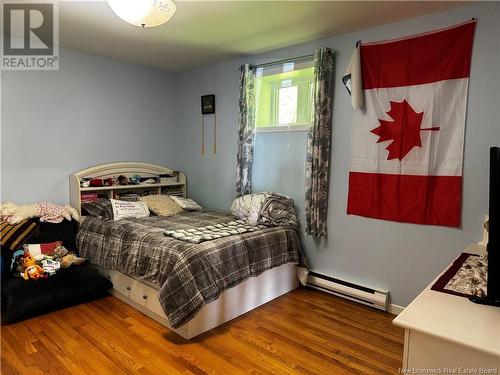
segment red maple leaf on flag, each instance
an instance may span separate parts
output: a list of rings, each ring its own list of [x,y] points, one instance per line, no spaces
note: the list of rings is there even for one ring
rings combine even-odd
[[[392,141],[386,148],[389,152],[387,160],[396,159],[402,160],[414,147],[422,147],[420,131],[438,131],[440,127],[421,128],[421,124],[424,112],[417,113],[405,99],[403,102],[396,102],[390,101],[391,108],[387,113],[394,121],[388,121],[379,119],[380,126],[370,131],[379,137],[377,143],[388,141]]]

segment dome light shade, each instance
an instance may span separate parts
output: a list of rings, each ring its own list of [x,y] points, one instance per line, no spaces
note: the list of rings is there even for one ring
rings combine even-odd
[[[153,27],[158,26],[168,21],[172,17],[176,10],[176,5],[170,0],[108,0],[108,3],[116,15],[123,20],[131,24],[142,27]]]

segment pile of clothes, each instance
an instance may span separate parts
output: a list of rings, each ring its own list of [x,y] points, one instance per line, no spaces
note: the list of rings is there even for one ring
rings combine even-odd
[[[293,199],[281,194],[270,192],[265,192],[245,195],[234,200],[231,207],[232,214],[239,219],[246,220],[249,224],[254,225],[260,224],[268,226],[276,226],[288,228],[297,229],[299,222],[295,209]]]

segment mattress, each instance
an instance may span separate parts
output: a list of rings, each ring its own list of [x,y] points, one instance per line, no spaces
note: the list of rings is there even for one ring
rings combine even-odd
[[[168,217],[160,216],[115,221],[92,217],[83,220],[77,238],[77,245],[81,255],[93,263],[109,269],[114,269],[158,288],[160,303],[173,328],[177,328],[186,323],[206,304],[215,300],[225,290],[235,286],[252,276],[256,276],[267,270],[286,263],[298,263],[301,251],[299,239],[296,230],[280,227],[268,227],[249,233],[244,233],[195,244],[164,236],[166,230],[194,229],[211,225],[230,222],[235,219],[229,213],[206,211],[197,211],[184,213]]]

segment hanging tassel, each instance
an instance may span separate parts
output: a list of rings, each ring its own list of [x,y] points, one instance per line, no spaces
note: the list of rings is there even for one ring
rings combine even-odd
[[[216,140],[216,131],[217,127],[216,122],[216,113],[214,113],[214,119],[213,136],[213,152],[215,155],[217,151]]]
[[[205,153],[205,145],[204,141],[205,137],[204,120],[204,117],[205,116],[201,115],[201,150],[201,154],[204,155]]]

